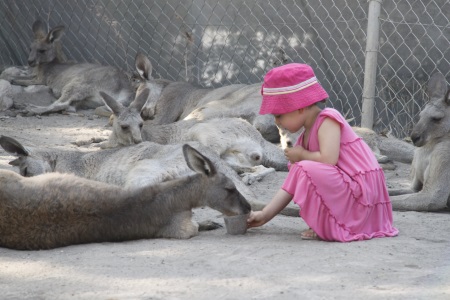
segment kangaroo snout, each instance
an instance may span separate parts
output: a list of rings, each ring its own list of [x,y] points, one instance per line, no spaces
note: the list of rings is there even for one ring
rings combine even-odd
[[[246,200],[244,196],[240,195],[240,200],[242,204],[242,213],[240,214],[246,214],[250,212],[251,211],[251,207],[250,203]]]
[[[252,153],[251,156],[252,161],[256,163],[259,163],[262,159],[262,155],[259,153]]]
[[[420,147],[424,145],[424,139],[423,139],[421,134],[418,133],[413,131],[410,136],[411,140],[416,147]]]
[[[141,114],[142,118],[146,120],[154,120],[155,118],[155,110],[153,108],[145,107],[145,105],[142,109]]]
[[[251,206],[249,202],[245,199],[246,198],[239,193],[237,194],[239,195],[235,195],[232,197],[237,197],[232,201],[229,202],[234,202],[234,205],[232,205],[228,204],[220,208],[214,207],[213,208],[218,210],[224,214],[225,215],[230,216],[246,214],[250,212],[251,210]]]

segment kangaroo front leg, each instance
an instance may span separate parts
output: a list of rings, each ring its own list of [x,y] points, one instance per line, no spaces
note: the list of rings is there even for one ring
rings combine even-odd
[[[446,208],[447,201],[447,197],[439,193],[435,193],[431,191],[426,192],[422,191],[417,193],[404,195],[394,196],[390,197],[393,209],[401,211],[437,211],[442,210]]]
[[[38,80],[35,76],[31,75],[28,76],[18,77],[17,77],[11,80],[11,84],[16,85],[24,86],[39,85],[44,85],[47,83],[42,80]]]
[[[177,213],[171,217],[169,223],[159,230],[157,237],[169,238],[186,239],[190,238],[197,235],[199,226],[198,224],[192,221],[192,211],[185,211],[183,212]]]
[[[275,168],[269,168],[262,166],[264,165],[258,165],[260,166],[255,166],[251,168],[250,172],[245,172],[239,175],[243,178],[242,179],[247,185],[251,185],[253,183],[257,181],[261,181],[264,177],[271,173],[275,172]]]
[[[392,207],[395,210],[431,211],[438,211],[446,208],[450,193],[450,187],[446,178],[450,178],[450,171],[447,171],[448,166],[445,164],[440,165],[436,161],[432,166],[435,173],[431,174],[423,186],[423,189],[419,192],[407,195],[391,196]]]
[[[198,226],[198,231],[209,231],[218,229],[224,226],[218,223],[211,220],[206,220],[198,223],[199,227]]]

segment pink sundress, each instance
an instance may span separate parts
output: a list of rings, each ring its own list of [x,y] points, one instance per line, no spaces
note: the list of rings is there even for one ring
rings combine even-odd
[[[330,118],[338,122],[341,127],[341,134],[340,155],[336,166],[307,160],[297,162],[291,165],[288,175],[282,186],[284,190],[293,196],[293,201],[300,206],[300,216],[322,240],[347,242],[359,240],[365,240],[377,237],[390,237],[398,235],[398,230],[393,227],[392,207],[387,190],[384,174],[370,148],[361,138],[357,136],[341,114],[336,109],[326,108],[319,114],[311,131],[307,147],[309,151],[319,151],[318,130],[325,118]],[[303,145],[303,133],[297,141],[296,145]]]

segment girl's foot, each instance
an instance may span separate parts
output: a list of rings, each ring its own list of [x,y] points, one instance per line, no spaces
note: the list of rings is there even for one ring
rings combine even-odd
[[[301,238],[304,240],[320,240],[320,237],[310,228],[301,233]]]

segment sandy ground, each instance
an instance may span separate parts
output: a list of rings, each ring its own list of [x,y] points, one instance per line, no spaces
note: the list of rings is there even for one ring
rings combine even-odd
[[[346,244],[301,240],[299,234],[308,227],[301,218],[278,216],[262,227],[250,229],[245,235],[233,236],[227,234],[225,228],[207,232],[188,240],[155,239],[126,242],[77,245],[45,251],[18,251],[0,248],[0,298],[5,299],[450,299],[450,213],[394,212],[395,225],[400,231],[400,236]],[[108,119],[95,117],[90,110],[75,114],[34,117],[9,116],[6,112],[0,113],[0,134],[14,137],[29,145],[41,145],[64,148],[78,148],[70,142],[93,137],[107,137],[110,131],[106,125]],[[281,184],[287,173],[277,172],[250,186],[260,200],[268,202]],[[389,187],[400,187],[406,185],[409,166],[399,164],[396,171],[385,171]],[[195,209],[194,216],[196,220],[210,219],[223,224],[220,213],[207,208]],[[0,168],[12,169],[7,162],[13,158],[0,149]],[[98,148],[83,147],[87,151],[94,151]]]

